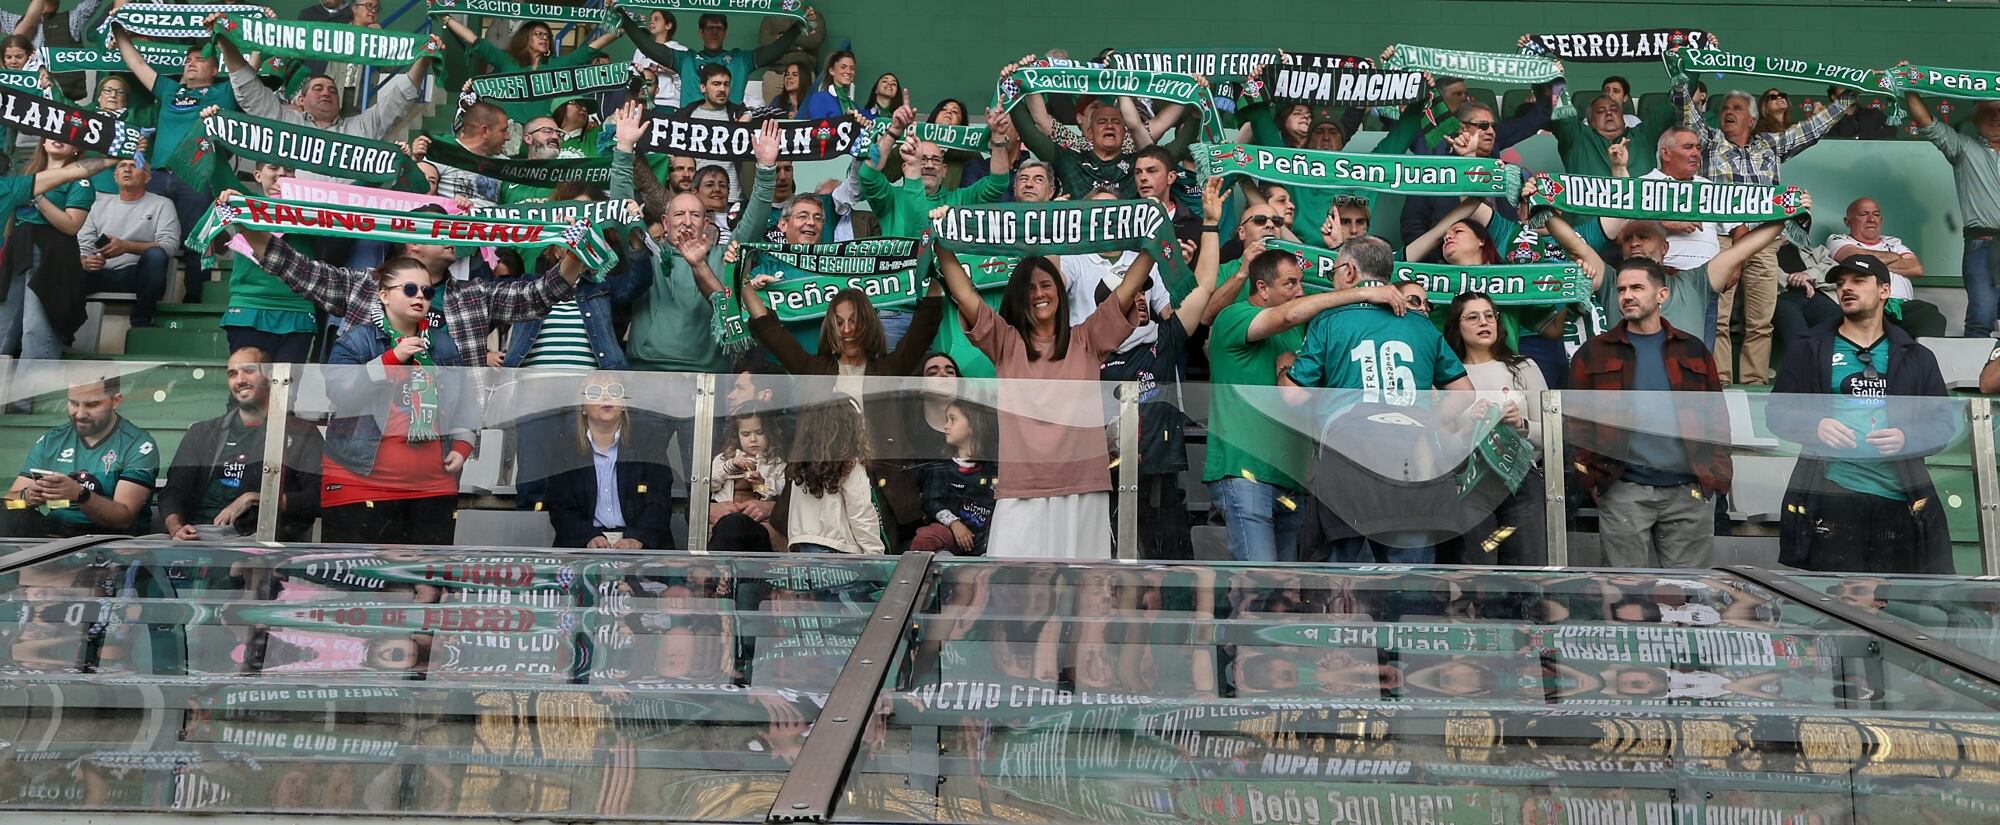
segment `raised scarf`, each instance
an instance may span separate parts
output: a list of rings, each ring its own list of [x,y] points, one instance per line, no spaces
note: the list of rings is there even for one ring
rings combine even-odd
[[[602,184],[608,184],[610,177],[610,157],[527,159],[504,157],[482,157],[471,152],[448,137],[433,136],[425,159],[500,181],[542,187],[553,187],[561,183],[575,181]]]
[[[436,206],[451,214],[461,214],[460,210],[453,199],[432,195],[287,176],[279,179],[275,197],[288,201],[318,203],[342,207],[358,207],[377,210],[409,212],[427,206]]]
[[[1200,112],[1199,140],[1214,142],[1225,139],[1223,126],[1212,95],[1194,76],[1182,73],[1123,70],[1059,59],[1042,58],[1017,68],[1011,75],[1000,80],[995,89],[994,104],[1004,112],[1010,111],[1030,94],[1057,93],[1092,96],[1133,96],[1198,107]]]
[[[1243,96],[1255,67],[1280,63],[1281,54],[1275,50],[1140,50],[1136,51],[1110,51],[1103,56],[1104,64],[1113,69],[1158,72],[1173,72],[1207,77],[1211,85],[1210,90],[1218,105],[1227,110],[1233,109],[1235,104],[1226,102]]]
[[[1704,72],[1785,79],[1877,92],[1887,89],[1881,71],[1815,61],[1742,54],[1713,49],[1684,49],[1664,57],[1670,76],[1678,83],[1693,75]]]
[[[117,49],[86,46],[47,46],[42,51],[43,63],[51,73],[59,74],[78,71],[125,72],[130,71]],[[146,65],[166,74],[177,75],[183,70],[187,50],[143,41],[133,43]]]
[[[1883,78],[1884,88],[1894,93],[1913,92],[1921,95],[1976,100],[2000,100],[2000,73],[1982,70],[1969,70],[1916,65],[1899,65],[1886,71]]]
[[[1530,203],[1553,208],[1564,213],[1634,219],[1670,221],[1770,222],[1791,219],[1804,212],[1804,191],[1796,186],[1736,183],[1683,181],[1671,179],[1603,177],[1565,173],[1538,173],[1532,178],[1537,190]],[[1538,227],[1543,221],[1534,219],[1533,224]]]
[[[41,76],[37,71],[0,69],[0,86],[51,99],[59,99],[52,86],[44,87],[41,82]]]
[[[224,203],[212,205],[189,234],[189,241],[196,249],[207,249],[224,227],[232,225],[266,232],[369,239],[394,243],[441,244],[481,247],[517,247],[526,259],[550,247],[566,248],[577,254],[587,268],[602,273],[619,259],[596,231],[582,221],[567,223],[544,223],[324,205],[236,195]]]
[[[483,75],[470,79],[470,100],[464,95],[460,95],[461,107],[481,99],[508,103],[577,95],[590,95],[622,89],[642,78],[631,67],[630,62],[621,62]]]
[[[651,152],[711,160],[741,162],[754,160],[754,139],[761,129],[762,121],[743,122],[695,119],[681,112],[651,117],[651,124],[637,147],[639,153]],[[778,121],[781,135],[780,161],[809,161],[834,159],[848,152],[856,138],[864,132],[864,126],[852,117],[841,116],[832,119]]]
[[[1509,306],[1531,305],[1540,306],[1571,304],[1591,300],[1591,290],[1588,277],[1578,265],[1567,263],[1533,264],[1507,264],[1467,267],[1445,264],[1397,262],[1392,280],[1422,282],[1433,303],[1443,304],[1468,291],[1487,292],[1496,305]],[[1339,256],[1336,250],[1273,238],[1266,241],[1266,248],[1291,253],[1297,261],[1309,292],[1325,292],[1334,289],[1329,277]]]
[[[603,9],[511,0],[428,0],[427,15],[434,16],[460,14],[552,23],[594,24],[605,21],[607,14]]]
[[[1674,48],[1711,49],[1716,47],[1717,41],[1713,33],[1702,29],[1642,29],[1583,33],[1537,34],[1523,35],[1518,42],[1523,54],[1550,57],[1570,62],[1597,63],[1641,62],[1658,59]]]
[[[1426,96],[1429,91],[1421,71],[1362,68],[1319,68],[1272,64],[1256,82],[1252,91],[1278,102],[1302,102],[1318,106],[1401,106]]]
[[[863,291],[876,309],[902,308],[915,303],[922,294],[929,269],[929,251],[920,239],[888,237],[825,244],[746,243],[739,246],[741,257],[726,288],[713,295],[712,333],[726,351],[736,352],[749,348],[748,315],[741,303],[736,283],[761,275],[776,275],[780,278],[762,290],[763,299],[780,322],[791,323],[822,318],[836,293],[849,287]]]
[[[647,11],[658,9],[682,13],[717,13],[785,17],[805,23],[806,4],[801,0],[618,0],[618,6],[625,8]]]
[[[635,202],[606,200],[590,201],[567,200],[482,207],[476,207],[471,214],[477,217],[562,225],[583,221],[602,232],[607,229],[615,229],[628,233],[643,231],[644,222]]]
[[[1437,76],[1449,75],[1467,80],[1529,86],[1562,77],[1564,71],[1561,61],[1542,56],[1453,50],[1399,44],[1394,46],[1392,56],[1382,64],[1382,68],[1425,71]],[[1564,93],[1560,99],[1552,101],[1553,116],[1560,118],[1575,112]]]
[[[1495,159],[1442,156],[1377,155],[1230,144],[1196,144],[1191,151],[1204,176],[1242,175],[1291,187],[1348,189],[1430,196],[1513,196],[1520,191],[1520,168]]]
[[[139,148],[141,140],[153,131],[128,125],[124,120],[106,113],[43,97],[39,91],[31,92],[0,85],[0,129],[10,129],[20,133],[64,142],[111,157],[133,157]]]
[[[409,191],[425,191],[429,184],[417,164],[394,144],[222,110],[202,120],[203,134],[229,153],[250,160],[304,170],[329,177]]]
[[[619,27],[638,53],[667,69],[673,69],[678,66],[681,52],[655,40],[652,34],[643,21],[623,9],[622,5],[609,7],[605,14],[611,23]]]
[[[232,14],[218,22],[214,35],[225,38],[245,53],[255,51],[265,58],[277,57],[311,61],[337,57],[341,62],[387,68],[403,68],[423,57],[434,57],[443,55],[442,43],[433,36],[331,23],[282,21]]]
[[[214,34],[204,22],[212,13],[262,18],[266,13],[264,7],[259,5],[225,4],[186,5],[163,3],[132,3],[117,9],[108,15],[102,28],[105,45],[115,49],[111,34],[111,25],[117,25],[134,38],[191,42],[208,42]]]
[[[395,403],[406,406],[408,413],[408,426],[405,439],[412,442],[436,441],[440,436],[438,422],[439,396],[437,384],[436,364],[430,353],[430,347],[417,349],[411,358],[407,376],[401,381]],[[385,311],[378,318],[377,323],[393,346],[402,336],[391,325]],[[420,319],[418,335],[434,346],[436,342],[425,320]]]
[[[1116,251],[1147,252],[1156,262],[1155,269],[1175,299],[1185,296],[1195,285],[1194,275],[1183,258],[1170,221],[1161,205],[1149,200],[1088,200],[1029,204],[1016,203],[950,207],[931,226],[929,238],[939,248],[963,254],[1019,258],[1029,256],[1070,255]]]
[[[940,125],[927,123],[914,123],[905,134],[905,139],[934,143],[942,149],[984,154],[989,151],[989,128],[983,124],[959,126]],[[855,142],[852,148],[854,154],[862,155],[889,129],[889,118],[877,118],[868,122],[861,140]]]

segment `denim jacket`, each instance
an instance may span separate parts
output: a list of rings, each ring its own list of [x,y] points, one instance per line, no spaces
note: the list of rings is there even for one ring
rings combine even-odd
[[[388,419],[399,382],[393,381],[381,356],[394,345],[378,324],[352,327],[337,340],[324,372],[327,396],[335,404],[335,413],[325,434],[325,454],[358,475],[372,473],[384,424]],[[460,351],[449,335],[432,335],[431,357],[440,368],[437,373],[440,409],[438,426],[444,437],[439,440],[440,459],[454,441],[470,442],[481,421],[470,370],[460,368]]]
[[[579,280],[575,289],[575,299],[582,314],[587,335],[599,369],[622,370],[627,368],[627,361],[613,322],[613,310],[625,307],[646,293],[653,283],[651,259],[644,249],[628,253],[624,262],[600,281],[586,277]],[[510,330],[503,366],[509,368],[522,367],[542,324],[542,316],[515,323]]]

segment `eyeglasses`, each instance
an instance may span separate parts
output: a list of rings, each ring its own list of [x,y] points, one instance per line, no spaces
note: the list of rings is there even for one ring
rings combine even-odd
[[[1469,320],[1477,322],[1485,322],[1497,320],[1498,316],[1493,310],[1467,313],[1461,316],[1463,320]]]
[[[526,131],[527,135],[536,135],[544,133],[560,133],[560,129],[553,126],[546,126]]]
[[[1474,130],[1487,131],[1493,131],[1495,128],[1495,121],[1461,121],[1461,125]]]
[[[625,398],[625,389],[621,383],[613,383],[604,384],[591,384],[586,386],[581,394],[588,401],[594,402],[602,400],[617,400]]]
[[[940,155],[929,156],[921,155],[917,159],[919,163],[928,165],[944,163],[944,158]]]
[[[99,97],[109,96],[113,96],[122,98],[127,96],[128,92],[125,88],[119,87],[106,86],[99,89]]]
[[[824,215],[820,212],[808,209],[801,209],[789,214],[788,216],[790,220],[804,222],[823,223],[824,219]]]
[[[400,285],[400,291],[405,297],[412,298],[423,297],[428,300],[433,298],[435,293],[435,288],[426,288],[412,282],[407,282]]]

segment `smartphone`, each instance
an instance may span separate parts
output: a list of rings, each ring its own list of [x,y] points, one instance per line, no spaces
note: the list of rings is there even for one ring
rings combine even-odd
[[[39,469],[31,468],[26,470],[26,474],[31,478],[38,481],[48,477],[52,477],[61,475],[55,472]]]

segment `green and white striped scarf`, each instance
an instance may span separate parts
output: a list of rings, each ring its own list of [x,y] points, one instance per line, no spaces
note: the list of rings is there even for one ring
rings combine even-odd
[[[931,226],[928,236],[937,247],[958,253],[999,257],[1054,256],[1117,251],[1147,252],[1153,258],[1162,281],[1176,299],[1191,291],[1195,282],[1163,207],[1151,200],[1088,200],[1067,202],[993,204],[949,207]]]
[[[482,75],[470,79],[471,100],[484,100],[510,103],[577,95],[590,95],[626,88],[635,78],[630,62],[620,62]],[[461,107],[470,105],[465,96],[461,95]]]
[[[394,144],[222,110],[202,120],[202,134],[228,153],[250,160],[304,170],[332,178],[408,191],[426,191],[428,184],[419,167]]]
[[[1191,150],[1203,177],[1239,175],[1292,187],[1353,190],[1434,196],[1501,196],[1511,198],[1520,191],[1521,173],[1519,168],[1495,159],[1442,156],[1380,155],[1321,151],[1236,144],[1196,144]]]
[[[1003,111],[1009,111],[1029,95],[1039,93],[1060,93],[1093,96],[1130,96],[1194,106],[1199,110],[1199,140],[1214,142],[1225,139],[1224,128],[1210,91],[1193,76],[1179,73],[1112,69],[1097,65],[1059,59],[1043,58],[1021,66],[997,84],[993,104]]]
[[[205,22],[212,13],[259,18],[267,16],[264,7],[259,5],[223,4],[185,5],[165,3],[132,3],[119,8],[109,14],[102,28],[103,40],[106,46],[115,48],[111,35],[111,26],[122,27],[132,38],[196,43],[209,41],[213,34]]]
[[[741,257],[728,281],[732,286],[713,295],[712,333],[725,350],[734,352],[749,348],[748,317],[734,284],[763,274],[780,277],[763,290],[764,299],[778,320],[785,324],[822,318],[836,293],[847,288],[861,289],[877,309],[907,308],[921,298],[930,268],[930,250],[921,239],[888,237],[825,244],[742,243],[739,247]]]
[[[617,6],[634,10],[649,11],[657,9],[683,13],[717,13],[785,17],[805,23],[806,4],[800,0],[617,0]]]
[[[216,24],[215,35],[227,39],[243,52],[256,52],[266,58],[275,57],[303,60],[323,60],[333,56],[343,62],[386,68],[403,68],[423,57],[439,56],[443,52],[441,42],[433,36],[381,30],[341,24],[274,20],[231,13]]]
[[[1425,71],[1437,76],[1449,75],[1472,81],[1527,85],[1550,81],[1562,76],[1564,71],[1561,61],[1541,56],[1454,50],[1398,44],[1393,47],[1393,53],[1381,68]],[[1562,99],[1553,101],[1554,116],[1560,118],[1574,114],[1575,110],[1565,95]]]
[[[426,12],[431,17],[454,14],[503,18],[517,20],[564,24],[591,24],[605,22],[608,12],[602,9],[514,0],[428,0]]]
[[[394,243],[518,248],[526,259],[550,247],[562,247],[576,253],[586,267],[601,274],[619,260],[597,231],[582,221],[567,223],[546,223],[352,207],[341,207],[238,195],[211,206],[188,235],[191,246],[206,250],[226,226],[237,226],[268,232],[379,240]]]

